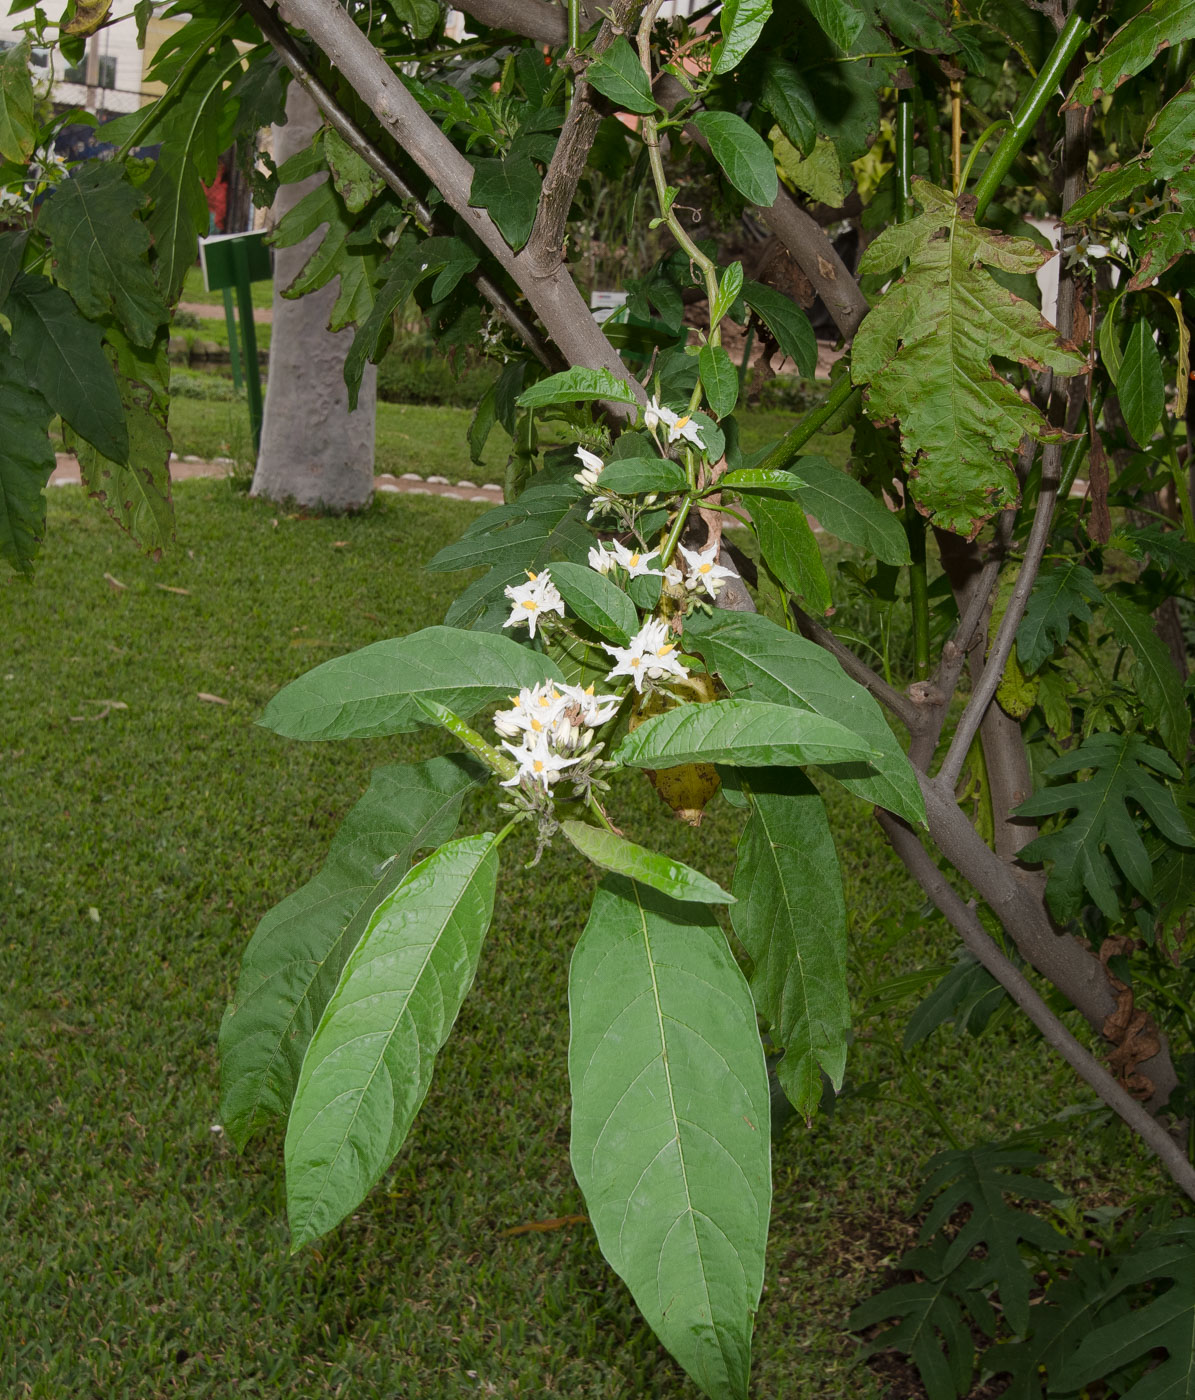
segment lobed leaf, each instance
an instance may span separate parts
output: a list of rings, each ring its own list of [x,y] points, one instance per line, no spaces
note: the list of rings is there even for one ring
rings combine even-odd
[[[1195,0],[1153,0],[1114,33],[1096,59],[1089,63],[1075,83],[1067,100],[1067,106],[1090,105],[1102,95],[1113,92],[1125,79],[1141,71],[1164,49],[1195,37]]]
[[[1048,565],[1039,572],[1017,633],[1017,655],[1026,672],[1033,674],[1053,652],[1056,646],[1064,646],[1070,634],[1072,617],[1085,624],[1092,621],[1091,604],[1101,602],[1102,596],[1090,571],[1074,559],[1060,564]]]
[[[1179,764],[1185,764],[1190,740],[1191,721],[1183,690],[1183,680],[1176,668],[1168,648],[1156,632],[1151,615],[1130,599],[1110,590],[1102,595],[1104,610],[1118,644],[1132,648],[1134,658],[1133,683],[1147,720],[1158,731],[1168,751]]]

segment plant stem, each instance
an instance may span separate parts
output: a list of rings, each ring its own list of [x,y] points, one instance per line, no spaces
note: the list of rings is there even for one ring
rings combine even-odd
[[[911,183],[914,166],[914,106],[912,90],[902,89],[899,94],[897,114],[896,157],[899,198],[897,214],[898,223],[907,221],[910,215]]]
[[[796,457],[807,442],[819,431],[821,427],[849,404],[853,398],[861,402],[862,390],[852,386],[849,375],[844,373],[833,385],[825,403],[807,414],[782,437],[765,459],[758,464],[760,469],[785,469]]]
[[[688,495],[681,504],[661,552],[660,564],[662,569],[666,569],[670,564],[692,507],[693,497]]]
[[[463,743],[494,772],[504,779],[512,778],[518,770],[513,760],[489,744],[457,715],[438,703],[427,699],[417,699],[417,704],[429,717]]]
[[[587,798],[587,804],[588,808],[606,830],[612,834],[618,834],[590,789]]]
[[[1080,10],[1075,10],[1058,35],[1052,50],[1012,118],[1011,126],[989,161],[975,189],[977,220],[982,218],[987,208],[1048,103],[1056,96],[1066,69],[1083,42],[1091,32],[1091,24]]]
[[[910,600],[912,612],[914,655],[914,675],[916,680],[924,680],[930,675],[930,627],[925,522],[913,503],[906,478],[905,487],[905,526],[911,558],[909,569]]]
[[[993,123],[984,130],[975,142],[964,166],[956,193],[959,197],[964,191],[976,158],[990,137],[998,131],[1002,130],[1010,125],[1009,120],[1005,118]]]

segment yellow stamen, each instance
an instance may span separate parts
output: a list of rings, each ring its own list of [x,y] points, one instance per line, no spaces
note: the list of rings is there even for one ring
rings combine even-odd
[[[539,605],[535,600],[527,600],[522,603],[522,605],[525,609],[531,612],[538,610]]]
[[[534,582],[537,578],[537,574],[531,571],[528,570],[526,571],[528,579]]]
[[[533,761],[533,768],[535,773],[541,773],[544,769],[544,765],[542,760],[537,759]]]
[[[532,717],[531,724],[532,729],[536,732],[542,732],[543,728],[542,724]]]
[[[633,568],[638,566],[641,555],[637,552],[631,555],[629,559],[629,565]]]
[[[666,644],[658,649],[656,654],[661,657],[665,657],[670,652],[675,649],[675,644]]]
[[[710,572],[713,566],[708,561],[699,565],[697,572],[701,574],[706,574]]]
[[[677,430],[683,429],[691,420],[691,415],[687,414],[677,419],[675,426]]]

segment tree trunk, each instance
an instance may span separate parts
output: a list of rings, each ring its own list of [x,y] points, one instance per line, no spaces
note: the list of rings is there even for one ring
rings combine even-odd
[[[342,369],[355,333],[351,329],[333,334],[327,328],[338,290],[338,278],[314,293],[290,301],[280,293],[294,280],[324,235],[322,226],[305,241],[275,253],[272,335],[261,447],[251,493],[277,501],[338,511],[359,509],[369,503],[373,493],[376,396],[376,368],[368,365],[363,377],[357,411],[350,413]],[[274,128],[274,147],[277,164],[308,146],[321,121],[317,107],[297,82],[288,91],[286,125]],[[303,182],[281,187],[273,209],[275,223],[327,175],[319,174]]]

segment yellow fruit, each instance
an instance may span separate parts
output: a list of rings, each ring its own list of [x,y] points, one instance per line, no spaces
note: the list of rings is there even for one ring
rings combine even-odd
[[[679,819],[695,827],[701,824],[705,807],[721,784],[714,765],[707,763],[682,765],[664,770],[645,770],[647,777],[661,798]],[[681,703],[674,697],[657,690],[652,692],[648,700],[635,708],[629,718],[628,728],[632,730],[649,718],[666,712]],[[697,673],[675,684],[675,688],[690,691],[697,703],[706,703],[717,698],[716,681],[707,674]]]

